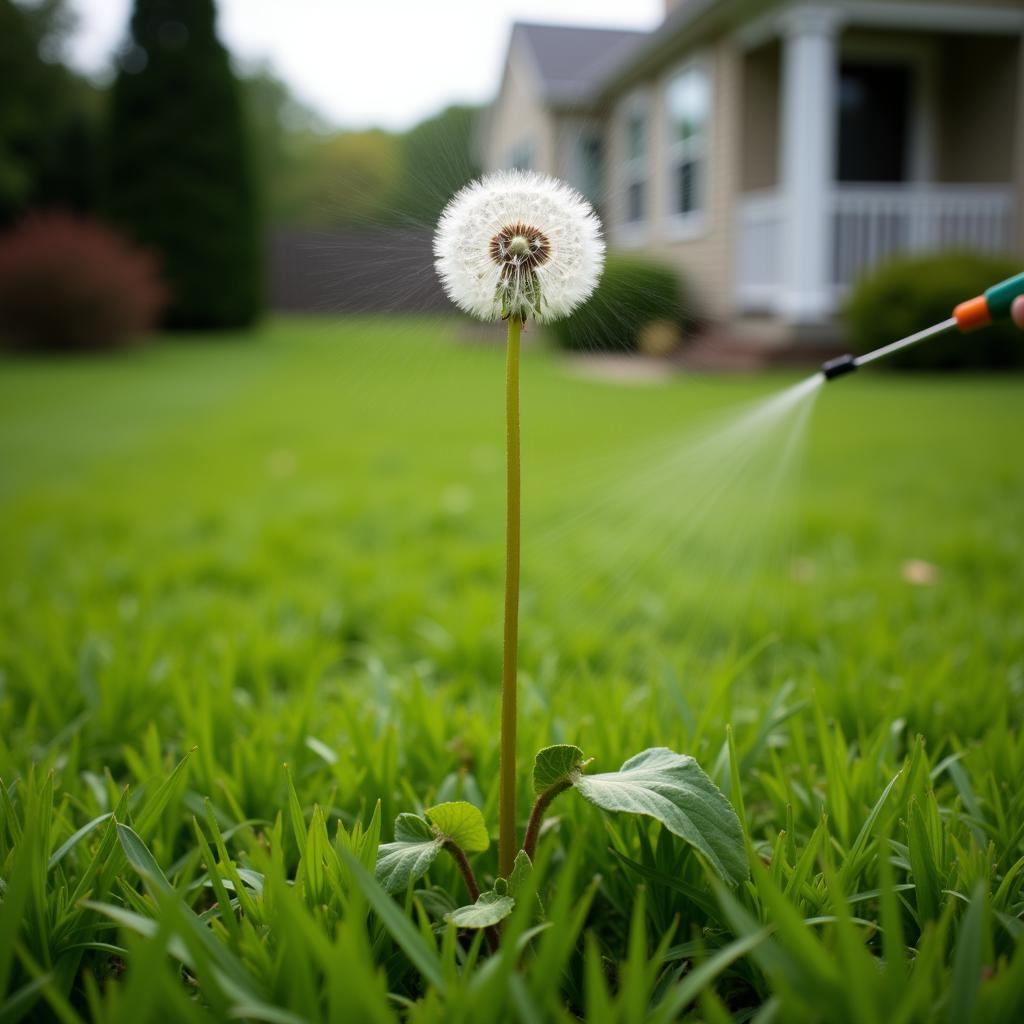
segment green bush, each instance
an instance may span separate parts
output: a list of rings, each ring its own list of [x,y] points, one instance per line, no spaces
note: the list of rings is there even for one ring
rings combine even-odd
[[[845,310],[852,343],[858,353],[865,353],[947,319],[958,303],[983,292],[987,287],[1021,271],[1021,265],[1010,260],[967,253],[952,253],[929,257],[903,259],[888,264],[862,280],[853,291]],[[1011,324],[998,324],[966,336],[954,332],[895,353],[885,364],[896,368],[940,370],[1019,368],[1024,365],[1024,336]]]
[[[260,311],[262,300],[262,256],[255,186],[238,84],[232,72],[228,55],[216,36],[214,0],[135,0],[130,43],[121,58],[121,69],[112,91],[109,181],[109,210],[114,220],[134,240],[158,252],[172,293],[167,325],[184,328],[229,328],[249,325]]]
[[[676,272],[666,266],[630,257],[614,256],[609,258],[600,282],[594,294],[569,318],[552,324],[550,330],[560,348],[573,351],[637,351],[640,332],[646,326],[657,321],[675,323],[682,329],[688,327],[687,305],[683,286]]]

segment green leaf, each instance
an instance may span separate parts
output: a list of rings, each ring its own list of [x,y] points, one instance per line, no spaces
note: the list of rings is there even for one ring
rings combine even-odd
[[[532,900],[535,908],[534,919],[543,919],[545,915],[545,908],[539,892],[536,891],[536,884],[533,878],[533,865],[529,857],[524,850],[520,850],[517,854],[507,882],[500,878],[496,880],[495,889],[499,889],[499,883],[506,885],[505,892],[519,902],[525,899]]]
[[[530,882],[533,870],[532,862],[524,850],[520,850],[515,857],[513,868],[507,881],[508,893],[514,897],[519,895]]]
[[[425,819],[412,813],[401,813],[396,817],[394,829],[395,841],[412,843],[438,839],[433,830]]]
[[[923,929],[928,921],[936,919],[939,915],[942,899],[942,881],[935,860],[923,813],[917,801],[913,798],[910,802],[907,818],[908,844],[908,857],[915,888],[915,900],[919,928]]]
[[[485,821],[479,808],[466,801],[453,801],[439,804],[426,810],[426,815],[437,831],[444,837],[453,841],[466,853],[476,853],[486,851],[490,844],[490,840]]]
[[[573,782],[585,763],[583,751],[574,745],[559,744],[544,748],[538,752],[535,758],[533,773],[534,792],[539,795],[561,782]]]
[[[720,974],[738,960],[762,944],[769,936],[771,929],[766,927],[744,936],[717,951],[705,961],[692,969],[680,983],[669,990],[651,1019],[659,1024],[676,1020],[684,1009]]]
[[[137,871],[149,889],[167,894],[173,894],[174,890],[150,851],[135,831],[128,826],[117,822],[117,832],[119,841],[126,858],[131,866]]]
[[[620,771],[577,777],[574,785],[585,798],[605,810],[651,816],[704,855],[723,880],[734,885],[748,877],[748,867],[742,830],[736,814],[730,803],[692,757],[680,755],[666,748],[650,748],[626,761]]]
[[[404,890],[409,883],[423,876],[429,869],[442,847],[443,838],[436,835],[428,822],[419,816],[408,813],[398,814],[395,824],[395,841],[379,846],[375,870],[375,878],[383,887],[385,891],[392,894]]]
[[[140,837],[146,837],[161,819],[164,811],[179,786],[184,784],[186,767],[196,748],[192,747],[177,764],[168,776],[148,798],[135,816],[135,830]]]
[[[17,991],[10,995],[8,999],[0,1005],[0,1020],[7,1021],[16,1021],[24,1019],[28,1013],[38,1001],[44,989],[54,981],[54,973],[46,973],[37,977]]]
[[[950,1023],[976,1020],[975,1011],[981,985],[986,954],[987,916],[987,905],[984,883],[979,880],[974,889],[961,925],[953,962],[952,979],[948,1016]]]
[[[647,880],[666,887],[680,893],[690,902],[701,910],[711,920],[718,920],[717,908],[707,892],[700,889],[671,874],[659,871],[655,868],[632,859],[613,848],[609,851],[625,866]]]
[[[93,819],[79,829],[56,850],[50,858],[47,867],[47,871],[52,870],[66,855],[73,848],[99,826],[111,818],[113,812],[106,812]]]
[[[472,929],[483,929],[493,926],[511,914],[516,902],[510,895],[502,895],[495,891],[489,891],[481,894],[476,903],[456,909],[447,915],[447,920],[458,927]]]

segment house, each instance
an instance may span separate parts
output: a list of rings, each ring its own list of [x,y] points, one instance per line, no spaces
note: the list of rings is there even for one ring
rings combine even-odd
[[[611,246],[656,257],[679,267],[709,316],[767,340],[790,340],[832,322],[848,287],[864,272],[899,253],[968,248],[986,252],[1024,254],[1024,8],[1023,0],[667,0],[664,22],[653,33],[634,33],[519,24],[513,30],[501,86],[484,125],[483,154],[487,168],[528,167],[568,179],[599,204]]]
[[[487,117],[483,141],[483,165],[488,169],[512,168],[536,169],[572,182],[595,203],[601,200],[603,154],[606,130],[603,106],[597,98],[608,69],[618,65],[649,37],[645,32],[517,23],[513,28],[499,94]]]

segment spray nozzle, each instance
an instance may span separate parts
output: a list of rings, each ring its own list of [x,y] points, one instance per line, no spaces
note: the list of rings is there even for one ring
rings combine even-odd
[[[821,372],[825,379],[828,380],[845,375],[857,369],[858,365],[856,358],[851,354],[846,354],[827,361],[821,366]]]
[[[821,368],[821,373],[826,380],[845,375],[864,365],[939,334],[955,329],[964,333],[1010,317],[1012,304],[1019,297],[1024,295],[1024,272],[989,288],[986,292],[957,306],[949,319],[885,346],[857,357],[847,354],[827,361]]]

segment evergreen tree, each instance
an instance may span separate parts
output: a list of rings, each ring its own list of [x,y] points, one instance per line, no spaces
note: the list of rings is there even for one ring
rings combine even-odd
[[[262,257],[256,197],[239,87],[230,67],[228,54],[216,37],[214,0],[135,0],[130,43],[124,52],[112,99],[108,202],[112,217],[140,242],[157,250],[173,297],[167,325],[188,328],[225,328],[249,325],[260,310]]]

